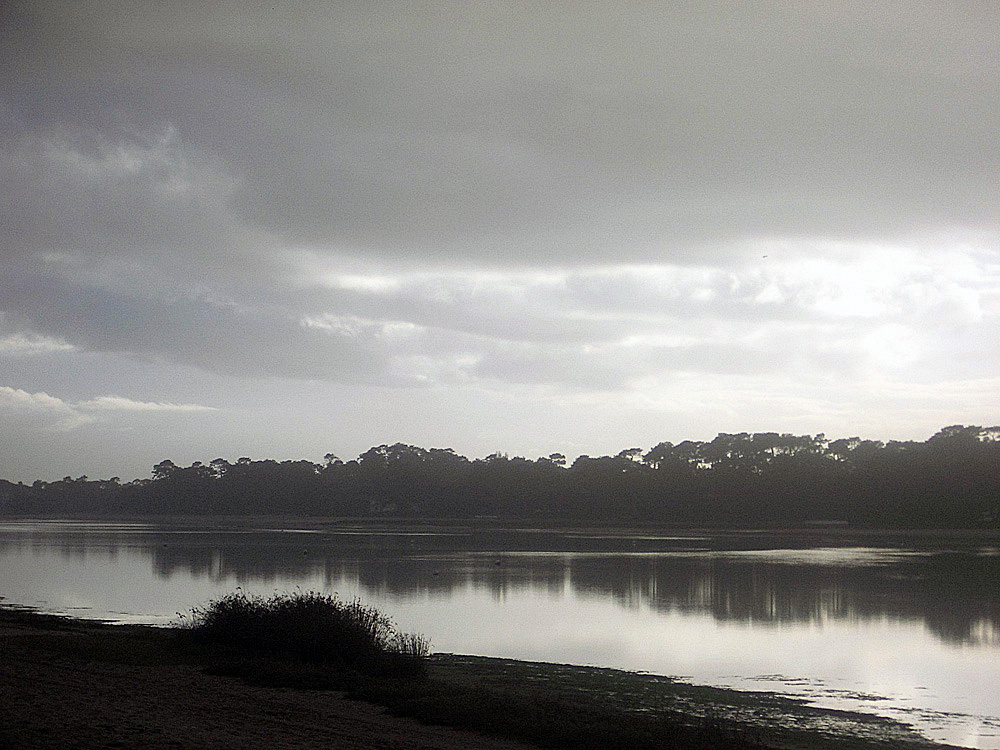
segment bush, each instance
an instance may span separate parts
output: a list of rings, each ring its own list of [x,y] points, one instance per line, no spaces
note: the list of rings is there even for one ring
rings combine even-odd
[[[423,659],[429,652],[429,642],[421,635],[400,633],[386,614],[357,600],[343,601],[336,596],[312,591],[278,594],[266,598],[237,590],[191,611],[190,630],[196,640],[237,650],[248,657],[291,658],[302,662],[379,675],[420,675],[424,669]]]

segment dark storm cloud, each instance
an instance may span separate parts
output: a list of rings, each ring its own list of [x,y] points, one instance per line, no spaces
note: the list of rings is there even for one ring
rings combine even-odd
[[[538,4],[330,5],[167,4],[16,4],[6,15],[5,65],[15,127],[41,132],[57,126],[106,128],[117,123],[156,132],[168,122],[190,148],[213,159],[235,181],[231,220],[296,244],[341,248],[403,262],[502,263],[605,260],[609,251],[629,260],[691,260],[747,235],[902,236],[930,225],[969,225],[995,230],[998,155],[992,144],[1000,122],[1000,94],[995,84],[1000,46],[993,30],[1000,13],[993,4],[884,3],[819,6],[750,3],[726,8],[699,3],[662,5]]]
[[[233,220],[226,202],[232,191],[232,181],[213,158],[179,142],[175,129],[167,124],[155,132],[116,127],[106,130],[64,126],[37,133],[19,134],[0,140],[0,198],[7,207],[5,232],[0,237],[0,247],[9,269],[43,268],[51,273],[60,261],[78,280],[82,273],[95,281],[103,276],[116,288],[147,287],[181,289],[242,282],[247,271],[261,272],[270,269],[269,257],[259,252],[254,233]]]

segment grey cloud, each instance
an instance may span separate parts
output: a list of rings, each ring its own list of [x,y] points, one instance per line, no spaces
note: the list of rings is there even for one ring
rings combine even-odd
[[[5,431],[9,436],[23,431],[40,429],[60,432],[72,430],[94,420],[93,418],[76,410],[71,404],[44,392],[31,392],[7,386],[0,386],[0,418],[3,422]]]
[[[933,358],[944,347],[961,353],[965,375],[996,358],[978,346],[994,325],[988,309],[991,282],[984,260],[950,254],[904,269],[922,256],[914,251],[889,251],[837,264],[827,260],[769,268],[633,267],[509,273],[439,272],[374,276],[318,276],[310,286],[294,286],[292,270],[272,280],[259,293],[232,299],[147,285],[146,293],[73,281],[71,269],[55,263],[49,275],[11,273],[2,298],[12,320],[25,326],[19,340],[55,341],[85,350],[132,353],[241,377],[285,377],[374,384],[452,383],[479,377],[517,382],[589,383],[594,388],[622,387],[651,373],[681,371],[745,374],[783,369],[859,375],[882,360],[879,350],[898,352],[898,360],[936,373],[943,366]],[[873,335],[890,337],[880,345]]]
[[[16,116],[30,131],[70,119],[98,127],[114,116],[152,130],[170,122],[193,148],[218,160],[237,182],[230,206],[234,221],[292,243],[343,248],[400,262],[529,263],[542,252],[549,262],[578,263],[616,253],[620,258],[695,261],[744,236],[896,237],[930,225],[967,225],[997,230],[995,196],[1000,163],[992,142],[1000,120],[1000,94],[995,86],[998,10],[990,5],[880,4],[830,10],[798,4],[751,4],[721,12],[701,4],[631,5],[612,11],[604,4],[562,6],[462,4],[415,7],[311,4],[283,10],[232,4],[148,6],[140,13],[119,14],[111,5],[21,4],[18,23],[5,23]]]
[[[339,380],[344,382],[377,381],[384,377],[385,357],[362,338],[309,329],[279,311],[241,308],[197,298],[151,299],[67,283],[54,278],[22,277],[2,291],[5,302],[18,310],[26,326],[63,338],[90,351],[127,352],[161,358],[168,361],[247,378],[276,376]]]
[[[543,347],[531,345],[512,345],[492,347],[473,367],[473,372],[480,377],[511,383],[547,384],[592,390],[620,391],[627,390],[645,378],[684,373],[719,375],[785,375],[799,370],[804,362],[817,356],[810,346],[790,346],[773,337],[757,344],[733,343],[701,343],[685,345],[611,345],[604,347]],[[842,360],[839,365],[842,369],[846,363]]]
[[[176,404],[178,403],[141,401],[119,396],[100,396],[76,404],[77,409],[100,411],[166,412],[187,412],[214,411],[216,407],[188,403]]]
[[[0,357],[29,357],[57,352],[64,352],[73,351],[76,347],[61,340],[28,333],[14,333],[5,336],[0,333]]]
[[[8,386],[0,386],[0,423],[9,439],[31,439],[30,435],[61,433],[72,433],[85,426],[92,426],[100,422],[119,421],[123,415],[176,413],[181,414],[216,411],[213,407],[190,403],[181,404],[141,401],[120,396],[102,396],[77,402],[69,401],[42,391],[32,392]]]
[[[232,221],[224,205],[232,182],[210,159],[179,142],[175,131],[168,127],[158,131],[130,132],[118,129],[109,133],[75,128],[17,136],[0,143],[0,195],[10,222],[0,244],[8,269],[58,271],[60,267],[77,280],[85,277],[131,288],[184,291],[208,283],[216,287],[243,280],[247,253],[255,250],[256,236]],[[268,259],[260,257],[253,262],[254,270],[267,269]]]

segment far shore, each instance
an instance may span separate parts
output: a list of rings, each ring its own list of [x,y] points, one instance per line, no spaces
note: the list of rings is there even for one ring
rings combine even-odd
[[[488,718],[433,706],[433,695],[470,696],[471,703],[506,701],[515,713],[520,705],[548,708],[532,719],[554,724],[543,745],[551,747],[583,747],[565,736],[560,745],[558,713],[562,707],[614,725],[661,715],[683,729],[695,744],[704,732],[723,738],[729,747],[784,748],[788,750],[849,750],[949,748],[925,739],[900,723],[868,715],[807,707],[800,702],[768,694],[700,687],[655,676],[607,669],[444,654],[429,657],[427,686],[416,689],[371,684],[350,689],[301,689],[227,676],[176,644],[177,629],[101,623],[43,614],[24,609],[0,606],[0,704],[5,720],[0,729],[0,746],[16,748],[105,747],[314,748],[461,748],[497,750],[540,746],[517,736],[518,721],[490,728]],[[375,703],[348,699],[362,694]],[[421,715],[426,722],[394,714]]]
[[[830,539],[880,539],[904,537],[910,539],[952,537],[1000,540],[1000,528],[963,527],[889,527],[824,523],[788,525],[679,525],[653,521],[609,523],[583,519],[559,518],[525,518],[501,516],[475,517],[440,517],[384,515],[350,516],[283,514],[184,514],[114,513],[106,514],[60,512],[52,514],[0,513],[0,523],[49,523],[138,524],[178,528],[216,526],[228,528],[298,528],[314,531],[334,531],[345,528],[381,529],[410,531],[427,527],[484,531],[507,531],[530,530],[590,532],[601,534],[644,533],[661,532],[684,537],[708,534],[731,535],[787,535]]]

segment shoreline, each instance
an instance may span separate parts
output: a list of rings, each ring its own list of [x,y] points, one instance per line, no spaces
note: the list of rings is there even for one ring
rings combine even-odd
[[[171,648],[168,628],[100,623],[0,606],[0,747],[24,750],[73,747],[82,750],[113,748],[211,748],[221,750],[322,750],[527,750],[531,746],[458,729],[421,724],[411,719],[391,715],[382,707],[346,698],[344,691],[312,690],[256,686],[234,678],[209,674],[200,663]]]
[[[494,733],[434,726],[398,714],[409,714],[430,722],[462,725],[463,720],[400,698],[392,689],[371,685],[352,692],[389,708],[350,699],[344,690],[314,690],[256,685],[253,680],[221,676],[172,644],[178,628],[103,623],[0,605],[0,641],[4,658],[0,667],[0,700],[9,720],[0,735],[12,747],[178,747],[192,744],[209,747],[371,747],[506,750],[537,746]],[[547,719],[563,708],[607,714],[602,718],[626,721],[664,717],[695,732],[716,730],[743,739],[744,746],[806,750],[943,749],[955,747],[929,741],[904,724],[872,715],[805,706],[804,701],[775,695],[693,685],[664,677],[611,669],[451,654],[433,654],[428,660],[429,678],[437,688],[445,685],[457,695],[479,692],[491,698],[514,698],[550,708]]]
[[[78,511],[60,511],[52,513],[0,513],[0,522],[70,522],[75,523],[156,525],[182,527],[215,524],[226,527],[253,527],[263,525],[302,525],[314,530],[330,530],[360,526],[411,529],[416,526],[454,527],[481,530],[531,530],[572,531],[589,530],[614,533],[633,531],[662,531],[666,529],[681,535],[693,535],[706,533],[744,535],[769,534],[798,534],[830,537],[845,536],[907,536],[911,537],[956,535],[1000,538],[1000,527],[968,526],[914,526],[900,525],[796,523],[792,524],[749,524],[744,526],[729,524],[677,524],[659,520],[606,522],[586,518],[515,516],[347,515],[280,513],[235,514],[215,513],[135,513]]]

